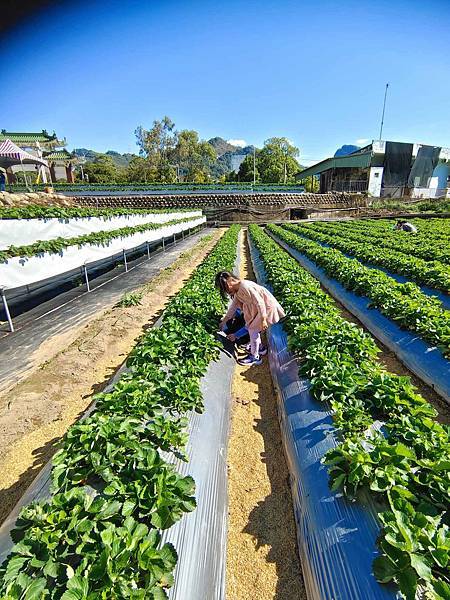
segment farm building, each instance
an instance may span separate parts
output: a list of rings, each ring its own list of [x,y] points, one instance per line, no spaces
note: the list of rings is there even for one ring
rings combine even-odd
[[[347,155],[328,158],[300,172],[297,176],[298,181],[314,175],[320,177],[320,193],[332,191],[366,192],[375,197],[399,197],[408,196],[416,198],[431,198],[448,196],[450,185],[450,148],[424,145],[416,143],[408,143],[378,140],[373,140],[371,144]]]
[[[77,161],[77,157],[66,150],[66,140],[58,138],[55,132],[51,135],[45,130],[38,132],[10,132],[2,129],[0,133],[0,143],[6,140],[10,140],[21,148],[47,161],[49,166],[52,182],[63,179],[71,183],[74,181],[73,172],[74,166]],[[22,170],[22,167],[16,166],[7,170],[7,176],[10,183],[14,183],[14,172]],[[38,167],[29,165],[24,168],[28,171],[35,172]],[[45,170],[42,169],[41,176],[41,180],[46,183],[46,177]]]

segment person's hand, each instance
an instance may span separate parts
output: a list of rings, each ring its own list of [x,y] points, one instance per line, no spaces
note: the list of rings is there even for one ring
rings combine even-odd
[[[226,338],[232,342],[233,342],[237,339],[236,338],[235,334],[228,334]]]
[[[266,331],[268,329],[268,325],[267,320],[266,318],[263,318],[262,323],[262,331]]]

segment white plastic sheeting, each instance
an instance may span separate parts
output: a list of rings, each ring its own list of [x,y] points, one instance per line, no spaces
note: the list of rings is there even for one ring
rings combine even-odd
[[[113,255],[129,249],[173,235],[197,226],[205,222],[206,218],[202,216],[190,221],[168,226],[163,226],[156,229],[134,234],[126,237],[118,237],[103,245],[88,244],[81,246],[70,246],[57,254],[44,253],[30,257],[13,257],[5,263],[0,263],[0,287],[6,289],[13,289],[36,283],[72,270],[84,265]]]
[[[35,219],[0,219],[0,250],[6,249],[12,245],[19,246],[31,244],[38,241],[44,241],[54,239],[58,237],[69,238],[101,231],[110,231],[125,227],[131,227],[151,223],[161,223],[184,218],[197,218],[201,217],[201,211],[181,211],[179,212],[157,213],[126,215],[106,217],[65,218]]]
[[[193,476],[196,484],[195,494],[197,506],[193,512],[186,514],[168,530],[163,531],[162,543],[171,542],[175,547],[178,554],[178,561],[175,572],[175,584],[168,592],[170,600],[225,600],[226,549],[228,513],[227,472],[227,455],[230,421],[232,379],[236,361],[225,350],[217,361],[213,361],[201,381],[204,409],[202,414],[191,411],[188,416],[188,430],[189,438],[186,450],[188,462],[181,461],[172,454],[163,453],[165,459],[173,463],[180,474]],[[10,535],[21,509],[33,501],[49,499],[50,485],[51,461],[49,461],[33,481],[0,528],[0,564],[6,559],[13,546]],[[109,392],[128,369],[125,361],[104,391]],[[80,419],[86,418],[95,408],[94,402]],[[235,266],[237,272],[240,256],[239,247]],[[161,316],[153,327],[160,327],[162,320]]]

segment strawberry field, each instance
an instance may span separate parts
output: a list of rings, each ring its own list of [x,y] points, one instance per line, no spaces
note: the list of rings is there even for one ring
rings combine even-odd
[[[422,344],[427,353],[437,353],[446,370],[450,367],[450,312],[447,301],[450,290],[450,221],[438,219],[418,222],[419,234],[394,231],[392,221],[378,220],[250,226],[246,234],[252,260],[259,265],[258,278],[271,289],[288,314],[286,319],[272,328],[288,336],[284,348],[276,347],[274,333],[268,332],[269,362],[277,391],[280,426],[289,469],[300,473],[300,481],[290,478],[297,529],[297,539],[309,599],[392,598],[450,600],[450,429],[432,401],[417,389],[409,376],[395,373],[382,362],[379,341],[347,311],[344,298],[333,299],[317,272],[338,283],[347,294],[368,300],[367,312],[373,311]],[[176,295],[168,301],[159,324],[146,330],[127,358],[124,371],[111,388],[94,396],[94,410],[69,428],[52,460],[49,492],[45,498],[23,507],[11,533],[13,544],[0,569],[0,599],[9,600],[161,599],[170,597],[181,549],[165,541],[165,533],[197,509],[196,481],[188,474],[177,471],[177,461],[188,463],[188,418],[203,414],[202,384],[210,366],[221,354],[215,331],[226,306],[213,284],[217,271],[236,269],[240,226],[229,228]],[[370,546],[361,547],[358,528],[346,527],[347,514],[356,520],[367,510],[376,534]],[[320,517],[333,503],[343,512],[316,548],[311,528],[320,527]],[[365,579],[378,590],[374,596],[361,582],[345,587],[360,572],[351,562],[352,551],[369,558]],[[299,394],[284,397],[283,379],[293,366]],[[314,497],[314,469],[326,474],[326,493]],[[294,464],[296,447],[306,453],[307,474]],[[220,402],[229,402],[229,391],[224,388]],[[285,432],[290,417],[294,420],[291,435]],[[322,439],[333,440],[322,453]],[[274,366],[277,360],[281,367],[278,381]]]
[[[325,456],[331,490],[342,491],[347,498],[356,499],[361,490],[367,490],[387,509],[380,513],[381,529],[378,543],[379,555],[373,562],[374,574],[380,583],[397,582],[405,598],[414,599],[419,586],[426,589],[427,598],[450,598],[449,562],[450,558],[450,450],[449,429],[435,421],[436,411],[414,388],[409,378],[390,373],[376,360],[379,350],[372,338],[359,327],[341,317],[335,304],[308,273],[272,239],[257,226],[250,226],[251,236],[264,264],[268,281],[291,316],[285,324],[289,337],[289,347],[300,365],[300,373],[309,380],[311,393],[316,400],[330,404],[339,441],[339,445]],[[269,231],[302,251],[360,293],[371,293],[374,301],[406,327],[420,327],[420,318],[428,318],[429,330],[421,329],[425,336],[441,343],[444,352],[448,352],[449,314],[421,294],[416,286],[409,284],[404,292],[393,293],[396,287],[383,273],[376,283],[369,276],[369,269],[345,257],[338,251],[322,247],[298,234],[311,226],[268,227]],[[415,313],[405,320],[405,307],[413,307],[412,297],[416,305]],[[382,429],[373,426],[382,422]]]

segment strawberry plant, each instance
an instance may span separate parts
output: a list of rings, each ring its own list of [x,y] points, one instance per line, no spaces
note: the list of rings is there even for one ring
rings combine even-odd
[[[253,224],[250,228],[252,240],[264,265],[267,278],[275,293],[290,314],[284,325],[288,334],[289,348],[298,360],[300,373],[310,380],[310,392],[318,402],[325,402],[332,408],[339,444],[324,457],[329,473],[331,490],[342,491],[357,502],[360,490],[365,489],[384,504],[387,508],[381,516],[379,544],[379,555],[374,563],[374,572],[380,583],[395,582],[408,600],[413,598],[418,585],[426,588],[427,597],[437,600],[450,600],[450,578],[448,568],[450,561],[449,527],[450,519],[450,429],[436,422],[436,410],[416,391],[409,378],[388,373],[377,360],[378,350],[372,338],[355,324],[344,321],[332,299],[321,290],[319,283],[294,259],[258,227]],[[383,425],[381,432],[376,423]]]
[[[194,220],[190,217],[188,218],[178,219],[161,223],[151,223],[129,227],[123,227],[115,230],[107,231],[99,231],[70,238],[59,237],[51,240],[42,241],[38,241],[32,244],[24,246],[11,246],[6,250],[0,252],[0,263],[7,262],[9,258],[16,257],[29,257],[44,253],[55,254],[60,253],[67,248],[71,246],[76,246],[80,247],[87,244],[106,245],[111,241],[117,238],[124,238],[134,234],[159,229],[163,227],[191,222]]]
[[[286,225],[285,228],[302,236],[342,251],[347,255],[353,256],[362,262],[382,267],[393,273],[399,273],[418,283],[442,290],[446,293],[450,293],[450,266],[438,261],[429,261],[409,255],[399,251],[384,247],[384,242],[374,243],[371,238],[362,237],[358,234],[336,231],[329,227],[320,227],[309,225]]]
[[[189,212],[196,209],[189,208],[145,209],[109,208],[101,208],[74,206],[68,207],[56,206],[44,206],[31,204],[23,207],[0,207],[0,220],[15,219],[46,219],[55,218],[67,220],[70,219],[96,217],[106,220],[116,216],[162,214],[174,212],[178,213]]]
[[[433,345],[437,345],[445,355],[450,354],[450,311],[444,309],[441,302],[437,299],[424,294],[417,285],[410,283],[399,283],[381,271],[367,267],[355,259],[345,257],[340,251],[332,248],[325,248],[318,243],[301,237],[281,227],[269,224],[268,229],[280,239],[306,256],[322,268],[329,276],[338,281],[347,289],[370,299],[371,305],[388,317],[396,321],[400,327],[416,332]]]
[[[160,455],[163,450],[183,459],[186,440],[186,413],[192,410],[203,411],[200,379],[219,350],[214,332],[225,307],[220,295],[214,288],[214,277],[218,270],[232,270],[236,258],[238,226],[233,226],[225,234],[176,296],[168,303],[160,328],[149,329],[140,339],[128,359],[128,369],[110,391],[96,395],[95,413],[69,429],[54,460],[51,477],[53,494],[48,501],[35,503],[22,510],[12,535],[16,544],[0,570],[0,596],[8,600],[28,598],[52,598],[66,600],[99,598],[160,600],[167,597],[164,590],[172,585],[177,555],[170,543],[161,547],[159,530],[167,528],[195,508],[194,483],[191,477],[183,477]]]

